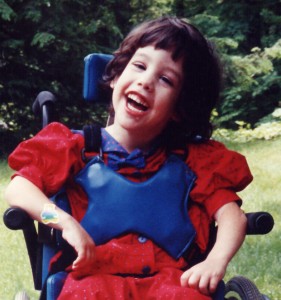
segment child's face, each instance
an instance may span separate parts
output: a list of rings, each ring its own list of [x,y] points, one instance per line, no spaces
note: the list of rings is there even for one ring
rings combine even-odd
[[[125,129],[147,137],[152,139],[161,133],[168,121],[175,117],[175,105],[181,91],[183,79],[182,60],[174,61],[171,56],[171,52],[160,49],[155,49],[154,46],[146,46],[137,50],[129,62],[121,75],[112,82],[113,94],[113,107],[115,111],[115,117],[114,126],[120,126]]]

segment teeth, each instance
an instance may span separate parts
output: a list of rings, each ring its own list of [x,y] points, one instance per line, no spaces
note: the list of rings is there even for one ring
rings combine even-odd
[[[134,94],[128,94],[128,98],[145,107],[147,107],[147,104],[143,101],[142,100],[138,95]]]

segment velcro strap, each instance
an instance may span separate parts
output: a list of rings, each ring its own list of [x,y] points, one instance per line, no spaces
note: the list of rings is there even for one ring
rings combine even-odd
[[[100,150],[102,140],[101,135],[101,126],[98,124],[92,124],[88,125],[85,125],[83,128],[84,137],[85,143],[85,152],[99,152]]]

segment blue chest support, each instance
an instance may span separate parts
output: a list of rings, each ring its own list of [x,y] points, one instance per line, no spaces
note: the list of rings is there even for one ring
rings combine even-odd
[[[177,260],[184,253],[194,239],[195,231],[190,221],[187,211],[189,193],[195,180],[195,176],[191,170],[177,157],[172,155],[155,175],[145,182],[137,183],[128,180],[105,165],[99,157],[93,158],[83,170],[76,176],[76,182],[81,185],[87,194],[89,203],[86,213],[81,223],[94,240],[97,245],[103,244],[115,237],[119,236],[126,233],[138,233],[152,240],[166,251]]]

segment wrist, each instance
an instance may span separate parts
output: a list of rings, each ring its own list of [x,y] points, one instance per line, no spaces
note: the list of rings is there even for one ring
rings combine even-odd
[[[63,230],[72,227],[74,222],[76,222],[74,218],[70,215],[52,203],[47,203],[49,204],[45,204],[43,209],[41,213],[41,222],[54,228],[62,231]]]
[[[211,253],[207,256],[206,260],[212,262],[213,265],[217,264],[224,265],[226,267],[229,263],[231,261],[231,257],[229,255],[221,253],[218,254],[210,252]]]
[[[46,225],[51,224],[57,224],[60,222],[59,213],[57,209],[56,210],[56,205],[53,203],[45,203],[43,207],[43,209],[40,215],[41,219],[41,222]]]

